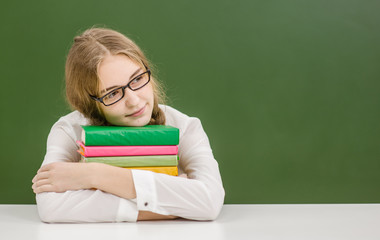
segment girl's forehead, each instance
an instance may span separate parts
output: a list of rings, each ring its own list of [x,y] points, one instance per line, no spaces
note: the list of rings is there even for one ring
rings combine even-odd
[[[107,55],[100,63],[98,67],[99,91],[109,88],[113,86],[121,86],[127,84],[129,80],[139,73],[142,69],[142,67],[134,61],[125,55],[121,54],[116,55]]]
[[[108,75],[113,73],[114,72],[125,73],[132,72],[136,69],[140,67],[138,63],[125,55],[121,54],[116,54],[118,55],[107,55],[100,63],[98,67],[98,74],[101,75]]]

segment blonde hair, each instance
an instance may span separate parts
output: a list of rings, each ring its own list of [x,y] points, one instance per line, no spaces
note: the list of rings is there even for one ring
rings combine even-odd
[[[154,101],[152,116],[149,125],[165,125],[165,115],[157,104],[163,104],[166,98],[162,85],[156,80],[155,75],[149,62],[139,47],[130,39],[124,35],[114,30],[103,28],[90,28],[74,38],[74,42],[67,56],[65,68],[66,90],[66,98],[68,102],[72,107],[80,112],[89,119],[91,124],[96,125],[109,125],[100,109],[99,102],[93,100],[90,95],[98,96],[99,92],[99,88],[98,66],[105,57],[110,54],[114,55],[121,54],[125,55],[138,64],[151,70],[152,74],[151,81],[153,87]]]

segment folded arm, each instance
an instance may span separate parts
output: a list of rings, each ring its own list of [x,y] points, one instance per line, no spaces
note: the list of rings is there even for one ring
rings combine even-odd
[[[217,163],[214,158],[206,135],[198,119],[192,118],[183,130],[183,134],[180,139],[180,158],[179,167],[187,174],[188,178],[182,178],[146,171],[125,169],[97,163],[78,163],[79,157],[75,141],[79,136],[71,136],[60,126],[54,126],[48,137],[47,152],[42,166],[34,180],[33,190],[37,193],[36,200],[41,219],[46,222],[103,222],[169,219],[180,217],[197,220],[212,220],[218,216],[224,201],[224,191]]]
[[[77,147],[74,141],[61,126],[56,124],[52,129],[48,137],[47,150],[44,161],[33,180],[33,189],[36,194],[36,200],[39,213],[42,221],[47,222],[104,222],[127,221],[162,219],[171,219],[175,217],[171,216],[164,216],[145,211],[138,211],[134,198],[136,197],[131,172],[129,169],[124,169],[103,164],[91,163],[92,164],[78,163],[79,156],[76,151]]]
[[[213,156],[207,136],[203,130],[199,119],[194,118],[190,118],[186,124],[186,128],[182,128],[183,134],[180,139],[179,150],[180,148],[180,156],[179,167],[186,173],[188,178],[180,178],[162,174],[158,174],[146,171],[132,170],[136,194],[137,206],[139,210],[144,210],[166,215],[173,215],[188,219],[199,220],[212,220],[217,217],[223,205],[224,199],[224,191],[217,163]]]

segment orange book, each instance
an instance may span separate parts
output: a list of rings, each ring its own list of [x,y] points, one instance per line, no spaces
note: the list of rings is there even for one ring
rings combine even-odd
[[[163,167],[128,167],[128,169],[133,169],[142,170],[153,171],[151,172],[161,173],[174,176],[178,176],[178,170],[177,166],[167,166]]]

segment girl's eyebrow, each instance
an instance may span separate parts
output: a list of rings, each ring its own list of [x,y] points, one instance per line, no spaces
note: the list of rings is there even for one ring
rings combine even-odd
[[[119,87],[119,85],[116,85],[112,86],[102,90],[101,91],[100,93],[103,93],[108,91],[114,88]],[[132,80],[135,76],[135,75],[141,71],[141,67],[140,67],[130,76],[129,80]]]

